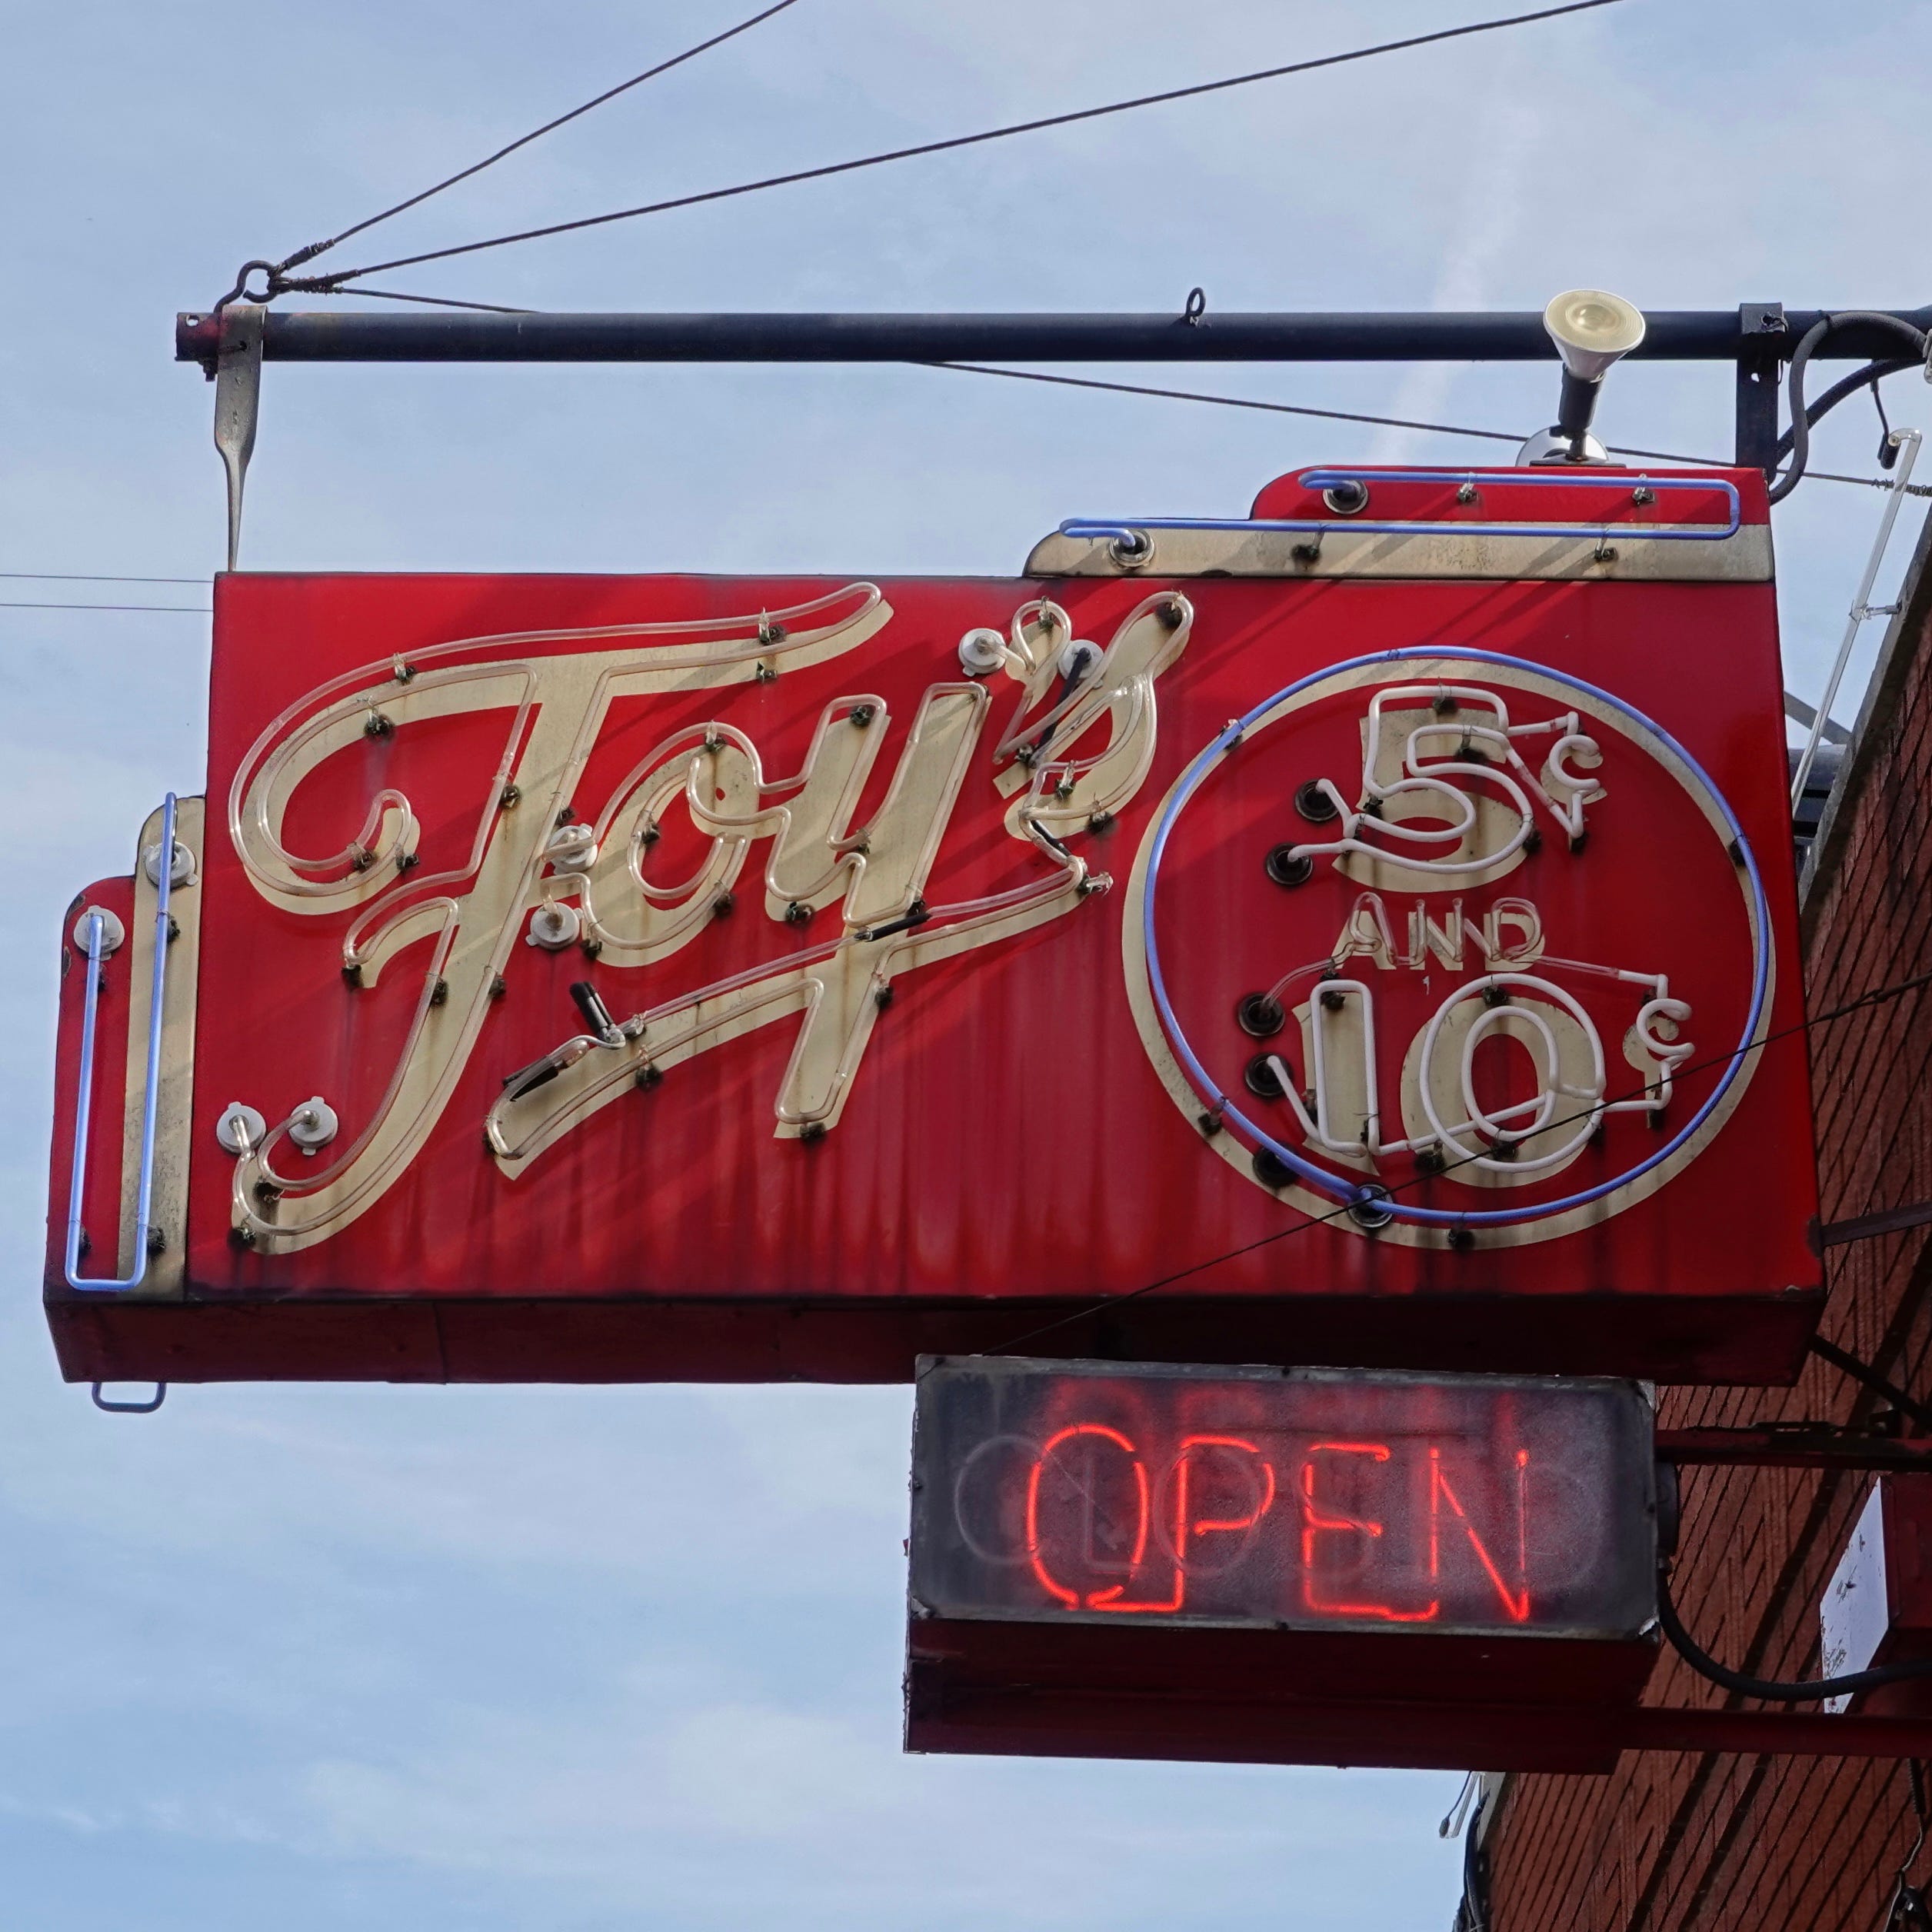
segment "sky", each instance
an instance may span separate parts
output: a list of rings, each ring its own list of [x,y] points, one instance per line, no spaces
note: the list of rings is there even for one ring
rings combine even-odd
[[[0,579],[0,739],[17,829],[0,1002],[0,1922],[28,1928],[490,1932],[794,1927],[1388,1932],[1447,1925],[1460,1850],[1436,1837],[1454,1774],[901,1757],[898,1744],[909,1392],[906,1389],[183,1387],[152,1417],[106,1417],[59,1381],[38,1306],[58,924],[76,888],[126,868],[145,813],[202,782],[207,620],[188,611],[37,611],[32,601],[203,605],[224,535],[208,387],[170,358],[174,311],[211,306],[241,262],[335,232],[750,10],[744,0],[101,4],[15,5],[0,75],[0,242],[11,322],[0,336],[0,571],[188,578],[176,585]],[[1819,18],[1794,0],[1632,0],[1591,15],[389,277],[419,291],[555,309],[1174,310],[1198,285],[1214,309],[1537,308],[1560,288],[1599,285],[1652,308],[1911,305],[1928,296],[1914,188],[1931,165],[1932,12],[1906,0],[1863,0]],[[268,367],[242,555],[257,568],[1013,572],[1034,538],[1070,515],[1237,514],[1269,477],[1311,461],[1494,461],[1498,446],[909,369]],[[785,14],[367,238],[399,254],[1475,18],[1473,0],[1228,0],[1178,12],[1142,0],[803,0]],[[1181,387],[1519,431],[1548,419],[1550,368],[1220,368],[1188,371]],[[1787,684],[1817,694],[1879,516],[1877,492],[1813,482],[1777,513]],[[1601,418],[1614,441],[1724,456],[1731,388],[1722,368],[1632,365],[1612,375]],[[1819,434],[1815,463],[1870,475],[1877,417],[1854,403]],[[1924,425],[1930,398],[1912,375],[1890,385],[1893,421]],[[1878,591],[1888,596],[1917,522],[1913,507]]]

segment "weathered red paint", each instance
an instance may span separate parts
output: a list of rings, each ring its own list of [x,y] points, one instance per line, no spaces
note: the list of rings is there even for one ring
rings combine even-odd
[[[1814,1191],[1789,846],[1774,593],[1768,583],[1176,580],[1195,612],[1185,655],[1158,680],[1158,737],[1148,778],[1112,824],[1068,841],[1115,886],[1040,928],[899,976],[835,1127],[818,1141],[774,1138],[772,1105],[798,1026],[788,1019],[711,1049],[588,1119],[513,1181],[485,1152],[481,1124],[505,1078],[581,1029],[566,988],[588,977],[619,1018],[753,967],[777,967],[836,930],[836,904],[801,928],[765,916],[754,846],[735,908],[667,960],[636,968],[515,945],[502,992],[428,1142],[374,1208],[320,1245],[273,1256],[235,1246],[215,1119],[236,1098],[277,1119],[314,1093],[328,1096],[350,1140],[385,1086],[427,967],[421,944],[361,992],[340,971],[345,914],[298,918],[263,901],[222,828],[237,764],[281,710],[335,674],[465,638],[773,611],[828,594],[851,579],[245,575],[218,581],[185,1299],[72,1295],[50,1248],[49,1319],[69,1377],[355,1377],[401,1380],[901,1379],[918,1352],[998,1349],[1198,1361],[1287,1360],[1777,1381],[1794,1373],[1817,1310]],[[1161,1085],[1128,1005],[1122,948],[1130,872],[1171,784],[1227,724],[1285,685],[1344,658],[1422,646],[1505,653],[1605,688],[1664,727],[1708,771],[1744,827],[1767,881],[1777,979],[1770,1028],[1739,1110],[1690,1167],[1653,1195],[1580,1231],[1527,1244],[1417,1248],[1308,1217],[1222,1158]],[[859,818],[876,808],[923,693],[958,677],[960,636],[1049,595],[1101,645],[1163,579],[901,579],[884,583],[891,621],[852,655],[721,688],[618,703],[570,801],[588,819],[648,750],[679,727],[717,718],[754,740],[769,773],[797,771],[822,708],[845,694],[876,693],[892,716]],[[1581,864],[1539,855],[1551,921],[1672,947],[1672,990],[1691,1001],[1700,1058],[1729,1047],[1745,999],[1736,888],[1720,845],[1678,840],[1682,801],[1627,758]],[[1287,901],[1261,869],[1268,846],[1309,833],[1281,789],[1296,756],[1345,768],[1360,708],[1334,704],[1298,739],[1257,738],[1254,782],[1225,766],[1180,821],[1161,892],[1163,943],[1188,1028],[1217,1026],[1268,958]],[[501,715],[468,714],[355,742],[294,800],[289,826],[317,851],[352,836],[378,785],[407,791],[421,822],[425,878],[465,841],[504,733]],[[1018,688],[999,681],[931,875],[935,907],[1037,881],[1041,855],[1004,831],[991,755]],[[1625,1116],[1547,1194],[1620,1170],[1652,1130]],[[1236,1094],[1251,1043],[1228,1024],[1202,1049],[1212,1074]],[[1341,926],[1354,891],[1324,878],[1295,911],[1311,930]],[[1494,1205],[1407,1167],[1388,1177],[1408,1200]],[[61,1080],[71,1081],[81,976],[62,981]],[[95,1168],[111,1200],[119,1121],[105,1091]],[[102,1056],[118,1066],[125,1015],[110,964]],[[53,1221],[65,1220],[67,1084],[53,1158]],[[1409,498],[1401,513],[1457,517],[1452,493]],[[1277,515],[1307,498],[1285,478],[1257,507]],[[1551,491],[1491,513],[1561,517]],[[1761,523],[1762,487],[1731,472]],[[1689,1074],[1686,1106],[1717,1076]]]

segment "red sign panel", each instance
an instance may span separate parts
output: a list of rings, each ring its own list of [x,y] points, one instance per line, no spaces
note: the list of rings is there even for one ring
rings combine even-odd
[[[1307,476],[1270,486],[1252,523],[1202,528],[1068,526],[1014,581],[231,576],[218,582],[206,807],[185,805],[158,1131],[154,1253],[131,1291],[85,1284],[139,1271],[134,1240],[152,881],[95,888],[128,936],[105,964],[79,1287],[61,1259],[86,972],[66,975],[50,1304],[69,1374],[501,1378],[904,1377],[918,1351],[1028,1345],[1189,1360],[1297,1359],[1777,1380],[1797,1365],[1819,1288],[1774,605],[1761,489],[1749,478],[1367,475],[1371,521],[1332,508]]]
[[[1284,1761],[1597,1763],[1607,1749],[1607,1714],[1634,1704],[1654,1661],[1657,1545],[1652,1411],[1628,1383],[979,1359],[922,1361],[914,1430],[907,1742],[914,1749],[1280,1757]],[[1361,1706],[1352,1750],[1334,1744],[1344,1702]],[[1552,1718],[1567,1714],[1574,1734],[1552,1745]],[[1131,1722],[1105,1717],[1127,1691]]]

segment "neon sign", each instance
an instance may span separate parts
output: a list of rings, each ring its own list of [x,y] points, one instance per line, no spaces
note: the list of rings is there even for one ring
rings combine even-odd
[[[1342,1224],[1427,1246],[1538,1241],[1597,1224],[1660,1187],[1705,1149],[1749,1086],[1776,990],[1769,898],[1758,858],[1730,806],[1697,761],[1661,727],[1597,685],[1501,653],[1408,648],[1358,659],[1304,677],[1231,722],[1171,790],[1136,867],[1127,936],[1130,983],[1144,1039],[1174,1098],[1189,1113],[1236,1129],[1215,1151],[1312,1213],[1351,1207]],[[1183,947],[1202,879],[1188,808],[1217,791],[1279,800],[1238,889],[1257,907],[1239,958],[1243,990],[1230,995],[1227,960],[1205,974]]]
[[[911,1594],[916,1614],[946,1618],[1589,1637],[1641,1634],[1652,1620],[1655,1544],[1648,1404],[1631,1384],[1544,1378],[1437,1377],[1335,1371],[1234,1371],[963,1358],[922,1364],[915,1438]]]
[[[726,618],[469,637],[363,665],[315,685],[282,709],[241,758],[228,789],[226,834],[253,894],[315,928],[351,988],[372,992],[403,955],[419,964],[421,992],[395,1062],[358,1131],[333,1158],[310,1166],[276,1159],[299,1125],[292,1111],[242,1148],[230,1184],[233,1225],[248,1247],[285,1254],[331,1239],[379,1202],[438,1126],[524,949],[583,951],[612,968],[653,968],[694,944],[733,904],[754,844],[769,841],[761,895],[764,917],[794,933],[836,904],[838,931],[763,969],[731,972],[558,1044],[508,1081],[482,1123],[487,1145],[504,1175],[515,1180],[550,1147],[639,1083],[774,1021],[800,1022],[774,1109],[778,1137],[818,1138],[836,1126],[885,993],[901,971],[998,942],[1069,913],[1112,882],[1068,846],[1074,829],[1110,820],[1138,791],[1154,756],[1155,680],[1185,649],[1193,608],[1178,592],[1141,598],[1103,646],[1077,638],[1068,612],[1048,598],[1022,603],[1002,631],[977,629],[988,665],[1021,688],[991,752],[1007,835],[1027,848],[1036,875],[1011,889],[929,904],[928,879],[994,708],[988,685],[970,676],[929,684],[920,693],[898,764],[874,812],[859,809],[894,718],[886,696],[846,691],[820,710],[799,771],[770,774],[753,737],[717,715],[695,718],[606,780],[601,803],[583,816],[600,746],[624,703],[776,681],[786,671],[841,658],[873,639],[894,615],[878,586],[860,582],[804,603]],[[287,824],[308,781],[353,750],[470,717],[495,721],[500,754],[474,771],[471,797],[438,803],[471,828],[441,864],[423,864],[424,818],[393,778],[367,798],[358,829],[333,853],[292,848]],[[696,862],[668,878],[658,848],[675,814]]]
[[[1464,538],[1334,537],[1319,564],[1238,544],[1230,570],[1164,533],[1158,568],[1051,540],[1034,575],[985,578],[225,575],[216,585],[206,796],[181,795],[167,928],[155,919],[157,821],[83,900],[126,936],[90,976],[65,921],[48,1305],[65,1371],[82,1378],[904,1379],[919,1352],[999,1346],[1042,1326],[1069,1353],[1242,1362],[1296,1350],[1329,1362],[1775,1381],[1794,1372],[1820,1298],[1780,695],[1762,488],[1740,476],[1741,525],[1707,541],[1469,551]],[[1507,1543],[1448,1447],[1434,1503],[1444,1566],[1480,1571],[1451,1497],[1507,1578]],[[1454,492],[1391,476],[1373,485],[1397,520],[1464,518]],[[1628,484],[1600,474],[1533,491],[1559,521],[1600,513]],[[138,1294],[68,1285],[64,1236],[74,1209],[96,1281],[142,1276]],[[1197,1501],[1242,1459],[1201,1444],[1175,1477]],[[82,1199],[72,1200],[82,1061],[94,1068]],[[1307,1501],[1299,1464],[1273,1463],[1272,1525]],[[1324,515],[1321,491],[1283,478],[1265,515]],[[159,1031],[147,1024],[155,931],[167,929]],[[1172,1537],[1173,1488],[1150,1496],[1150,1549]],[[1396,1444],[1376,1479],[1433,1493]],[[150,1036],[162,1054],[151,1137],[144,1104]],[[1198,1562],[1239,1533],[1187,1531]]]

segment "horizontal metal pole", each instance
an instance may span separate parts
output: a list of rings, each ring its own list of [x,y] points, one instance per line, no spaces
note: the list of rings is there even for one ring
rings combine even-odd
[[[1364,362],[1553,361],[1555,353],[1538,313],[1209,313],[1192,324],[1174,315],[641,314],[270,311],[265,316],[263,358],[285,361],[851,363],[969,361],[1008,362]],[[1817,311],[1793,311],[1782,336],[1745,335],[1734,311],[1654,311],[1637,358],[1729,361],[1774,338],[1787,348],[1818,318]],[[219,318],[205,311],[176,317],[176,360],[212,365],[218,348]],[[1832,338],[1825,352],[1834,359],[1864,358],[1897,350],[1895,336],[1848,328]],[[1932,308],[1894,311],[1920,329],[1932,327]]]
[[[1932,1199],[1887,1209],[1824,1225],[1820,1232],[1820,1245],[1828,1247],[1910,1230],[1932,1222]]]
[[[1888,1471],[1932,1474],[1932,1441],[1847,1437],[1822,1427],[1814,1431],[1760,1427],[1658,1430],[1655,1450],[1658,1460],[1685,1465]]]
[[[1618,1740],[1625,1749],[1876,1758],[1921,1757],[1932,1754],[1932,1719],[1804,1711],[1644,1706],[1621,1714],[1614,1721],[1621,1733]]]

